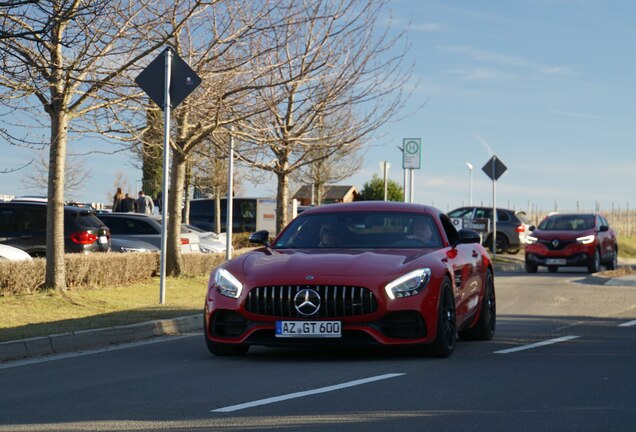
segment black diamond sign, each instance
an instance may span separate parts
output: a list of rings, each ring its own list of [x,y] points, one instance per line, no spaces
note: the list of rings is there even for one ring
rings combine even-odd
[[[494,155],[482,168],[482,169],[490,179],[496,181],[508,168]]]
[[[165,61],[167,51],[171,51],[171,77],[169,90],[170,104],[172,108],[176,108],[202,81],[200,77],[195,73],[183,59],[181,59],[171,48],[167,48],[156,58],[136,77],[135,81],[162,110],[164,109]]]

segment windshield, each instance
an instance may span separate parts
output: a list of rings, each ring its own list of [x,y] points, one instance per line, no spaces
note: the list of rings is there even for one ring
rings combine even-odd
[[[305,249],[334,248],[351,248],[374,249],[401,248],[438,248],[442,246],[441,235],[431,215],[410,213],[362,212],[354,213],[328,213],[300,216],[291,222],[289,226],[276,241],[273,248],[301,248]]]
[[[569,231],[588,230],[594,228],[595,224],[595,219],[593,215],[553,215],[543,220],[539,225],[539,229],[557,231]]]

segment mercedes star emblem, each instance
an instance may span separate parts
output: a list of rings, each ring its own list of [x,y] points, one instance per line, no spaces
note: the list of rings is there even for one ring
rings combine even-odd
[[[294,306],[298,313],[304,316],[310,316],[315,314],[319,311],[321,304],[320,295],[315,290],[311,289],[303,289],[296,294],[294,298]]]

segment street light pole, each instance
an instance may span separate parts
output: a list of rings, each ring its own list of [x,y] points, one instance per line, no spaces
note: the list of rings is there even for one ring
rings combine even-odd
[[[466,164],[469,170],[469,203],[468,205],[472,207],[472,180],[473,166],[471,163],[467,162],[466,163]]]

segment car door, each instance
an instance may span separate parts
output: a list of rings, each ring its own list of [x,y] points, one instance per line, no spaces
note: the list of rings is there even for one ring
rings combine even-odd
[[[448,263],[452,265],[454,277],[454,290],[456,309],[457,322],[458,326],[477,312],[482,283],[482,249],[478,243],[468,244],[459,243],[455,248],[449,250],[447,254]],[[440,220],[447,237],[451,245],[460,237],[457,231],[456,231],[452,222],[446,215],[440,215]]]
[[[609,260],[613,256],[614,248],[614,239],[613,234],[606,219],[600,215],[596,215],[595,222],[595,228],[597,233],[597,237],[601,252],[601,259],[604,261]],[[604,230],[600,227],[605,227],[606,225],[607,229]]]
[[[0,208],[0,242],[23,250],[33,256],[45,255],[46,251],[46,208],[42,206],[7,205]]]

